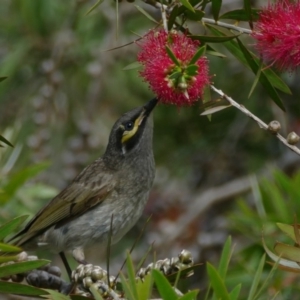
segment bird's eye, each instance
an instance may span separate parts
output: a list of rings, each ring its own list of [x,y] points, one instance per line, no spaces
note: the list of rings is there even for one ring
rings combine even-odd
[[[125,125],[125,130],[131,130],[133,127],[133,122],[129,121],[131,122],[127,122]]]

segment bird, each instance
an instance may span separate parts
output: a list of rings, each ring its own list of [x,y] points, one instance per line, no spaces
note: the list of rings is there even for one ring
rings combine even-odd
[[[153,152],[153,119],[151,113],[159,101],[156,97],[142,106],[134,109],[124,114],[115,122],[110,133],[106,149],[103,155],[85,168],[77,175],[73,181],[35,215],[19,233],[9,240],[24,250],[35,250],[40,247],[60,254],[68,273],[72,272],[66,262],[65,252],[71,252],[75,260],[81,264],[86,264],[84,249],[95,244],[102,244],[111,239],[111,243],[116,243],[132,228],[141,215],[148,199],[155,175],[155,162]]]

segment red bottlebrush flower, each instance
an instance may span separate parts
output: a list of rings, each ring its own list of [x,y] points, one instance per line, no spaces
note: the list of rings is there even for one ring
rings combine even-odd
[[[199,49],[200,43],[189,38],[185,35],[181,33],[173,32],[167,33],[163,30],[157,31],[150,31],[138,45],[142,48],[137,58],[144,67],[140,74],[160,100],[162,102],[168,104],[174,104],[178,106],[189,105],[198,100],[203,94],[204,87],[209,83],[208,68],[207,59],[203,56],[190,63],[192,59]],[[172,59],[169,55],[174,56]]]
[[[280,69],[293,69],[300,65],[300,1],[291,2],[288,0],[280,0],[274,4],[270,4],[262,10],[253,32],[252,35],[257,41],[256,47],[261,54],[263,58],[272,63]]]

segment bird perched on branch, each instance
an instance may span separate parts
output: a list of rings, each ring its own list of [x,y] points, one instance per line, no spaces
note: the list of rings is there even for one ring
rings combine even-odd
[[[106,243],[111,232],[112,243],[116,242],[122,238],[137,221],[141,215],[148,198],[155,174],[155,164],[153,155],[152,144],[153,123],[151,113],[158,101],[155,97],[143,106],[127,112],[118,119],[111,130],[107,147],[104,155],[96,160],[82,171],[66,188],[55,197],[30,220],[26,227],[13,237],[14,244],[21,247],[25,250],[30,250],[44,247],[60,254],[66,264],[65,251],[71,251],[75,260],[79,263],[86,263],[83,248],[99,243]]]

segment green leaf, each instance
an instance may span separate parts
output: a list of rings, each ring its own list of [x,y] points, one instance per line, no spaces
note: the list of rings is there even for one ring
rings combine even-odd
[[[137,5],[134,5],[143,15],[151,21],[157,24],[159,23],[147,12],[141,7]]]
[[[206,50],[206,46],[202,46],[204,47],[200,47],[197,51],[192,58],[189,63],[189,65],[192,65],[196,63],[200,58],[200,57],[204,55]]]
[[[97,290],[95,286],[91,286],[89,289],[95,299],[96,300],[103,300],[102,296],[101,295],[98,290]]]
[[[184,12],[184,16],[188,19],[194,21],[201,21],[203,17],[206,14],[201,10],[196,10],[196,8],[193,12],[189,10],[187,10]]]
[[[9,275],[17,274],[29,271],[43,266],[49,263],[51,261],[45,260],[36,260],[34,261],[18,262],[10,265],[0,266],[0,278],[2,277],[11,276]]]
[[[0,136],[0,141],[12,147],[14,147],[10,142],[1,135]]]
[[[52,290],[48,289],[44,289],[48,292],[49,296],[48,295],[44,296],[46,298],[52,300],[70,300],[71,298],[70,296],[66,295],[63,294],[57,291]],[[94,298],[97,300],[99,299]]]
[[[1,256],[0,254],[0,264],[6,262],[10,261],[14,261],[17,260],[18,256],[17,255],[5,256]]]
[[[45,290],[43,290],[35,287],[22,284],[18,283],[1,281],[0,284],[0,295],[1,293],[8,294],[14,294],[30,296],[37,296],[46,295],[49,293]]]
[[[269,95],[278,106],[284,111],[285,111],[285,109],[281,100],[279,96],[271,83],[264,73],[262,73],[260,77],[260,81],[267,91]],[[248,63],[248,64],[254,73],[255,75],[258,71],[258,65],[251,54],[238,38],[237,39],[238,43]]]
[[[265,262],[265,254],[264,254],[261,259],[260,261],[252,283],[248,297],[248,300],[250,300],[254,299],[254,296],[257,290],[261,277],[263,269]]]
[[[24,169],[20,171],[12,176],[7,184],[2,187],[3,191],[4,191],[4,195],[0,195],[0,204],[2,201],[2,204],[9,200],[11,196],[15,193],[18,188],[22,185],[29,179],[35,176],[42,171],[46,169],[49,165],[49,163],[40,163]]]
[[[20,225],[24,223],[24,222],[28,217],[28,215],[24,215],[15,218],[0,226],[0,242],[10,234],[14,232]]]
[[[278,242],[277,242],[274,247],[274,250],[276,253],[277,254],[283,258],[285,258],[299,263],[300,261],[300,248],[286,244]]]
[[[222,6],[222,0],[212,0],[212,13],[215,21],[217,21],[219,17],[219,13]]]
[[[175,22],[179,12],[179,7],[177,4],[172,10],[168,19],[168,30],[170,31],[172,28]]]
[[[238,300],[239,294],[240,294],[241,286],[243,285],[239,284],[230,292],[230,299],[233,300]]]
[[[249,23],[252,30],[253,28],[253,22],[252,13],[251,4],[249,0],[244,0],[244,7],[246,16],[249,21]]]
[[[218,299],[226,300],[230,300],[230,296],[227,290],[224,282],[220,276],[217,270],[209,263],[207,263],[207,270],[210,281],[210,283],[213,289],[215,294]]]
[[[250,21],[248,15],[244,9],[237,9],[239,10],[234,10],[227,12],[220,16],[219,15],[219,19],[230,19],[240,21]],[[252,19],[253,21],[257,21],[258,19],[260,10],[258,9],[252,9],[251,12]]]
[[[100,5],[100,4],[104,2],[104,0],[98,0],[86,13],[85,15],[87,16],[89,14]]]
[[[280,230],[282,231],[291,238],[292,238],[294,242],[296,242],[296,238],[295,234],[294,227],[293,225],[290,225],[282,223],[276,223]]]
[[[189,0],[180,0],[181,4],[191,11],[194,12],[194,8],[193,7],[190,3]]]
[[[207,109],[199,115],[203,116],[210,115],[211,115],[215,113],[223,110],[227,108],[231,107],[231,105],[220,105],[222,106],[218,106],[211,108]]]
[[[218,36],[200,35],[194,35],[188,36],[194,40],[199,40],[203,43],[221,43],[232,40],[233,39],[237,38],[240,34],[236,35],[222,36]]]
[[[12,245],[1,243],[0,244],[0,251],[5,252],[21,252],[22,250],[18,247]]]
[[[190,291],[186,293],[186,294],[179,298],[181,300],[196,300],[197,298],[197,294],[200,292],[197,290],[192,290],[194,291]]]
[[[137,61],[135,62],[134,62],[124,67],[122,70],[130,70],[140,68],[143,66],[138,62]]]
[[[144,278],[142,282],[141,280],[137,281],[137,286],[138,300],[146,300],[150,299],[151,293],[152,288],[153,284],[152,272],[149,272]]]
[[[189,65],[186,69],[186,71],[187,75],[192,76],[194,76],[198,74],[198,68],[200,68],[196,65]]]
[[[135,276],[135,272],[133,263],[129,252],[127,252],[126,263],[126,268],[128,276],[128,282],[130,289],[131,290],[133,295],[135,299],[138,299],[137,285],[136,283]]]
[[[130,287],[126,279],[122,273],[120,273],[120,277],[122,285],[122,289],[124,292],[127,300],[128,297],[128,300],[139,300],[135,298],[133,292]]]
[[[220,260],[218,269],[220,277],[224,280],[225,280],[226,275],[228,267],[231,257],[231,236],[229,236],[226,241],[223,248]]]
[[[173,79],[177,80],[178,79],[182,76],[182,72],[175,72],[168,76],[169,79]]]
[[[259,80],[261,74],[262,66],[262,61],[259,66],[258,72],[256,74],[255,79],[250,90],[249,95],[248,93],[248,98],[250,98]]]
[[[172,51],[167,45],[166,48],[165,46],[168,55],[175,65],[179,66],[180,68],[180,64],[175,55]]]
[[[158,290],[161,297],[165,300],[171,300],[178,299],[178,297],[172,287],[169,282],[163,274],[157,270],[153,269],[152,272],[153,277]]]
[[[1,82],[8,78],[7,76],[3,76],[5,77],[0,77],[0,82]]]

